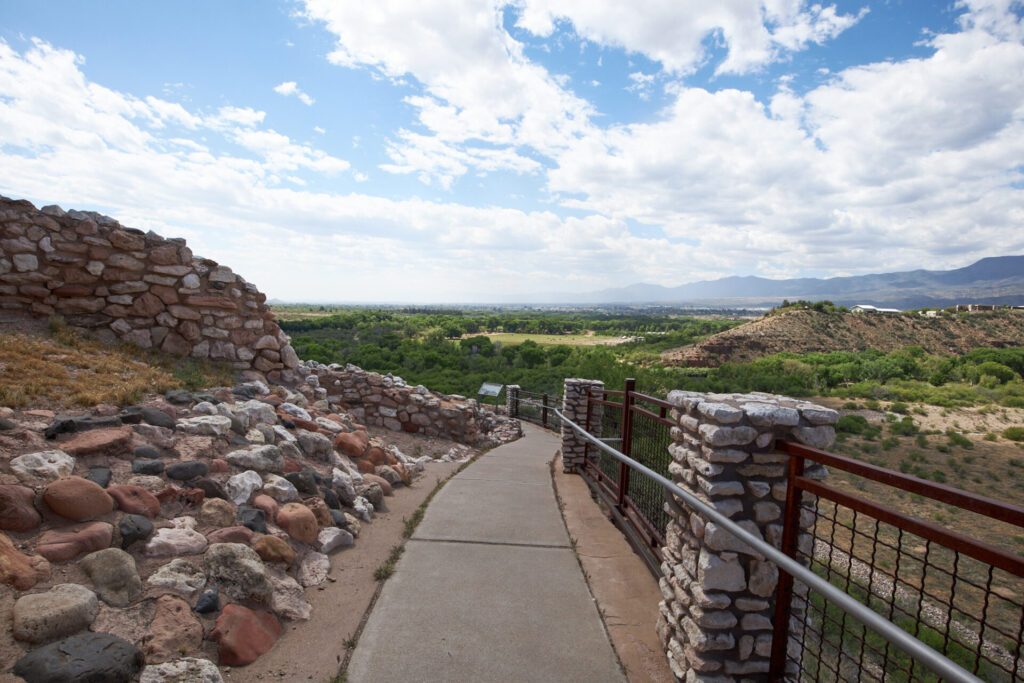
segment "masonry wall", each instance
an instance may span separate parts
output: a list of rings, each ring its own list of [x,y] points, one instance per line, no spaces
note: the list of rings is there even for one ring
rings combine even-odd
[[[470,445],[477,443],[482,437],[482,415],[476,400],[456,395],[447,395],[431,391],[422,386],[409,386],[399,378],[363,370],[351,364],[344,367],[335,364],[328,366],[307,362],[316,385],[325,390],[327,397],[340,401],[349,413],[365,424],[385,427],[392,430],[442,437]]]
[[[690,509],[677,497],[675,506],[666,506],[671,518],[667,528],[660,582],[663,597],[656,628],[673,673],[681,681],[727,683],[731,681],[768,680],[779,569],[776,565],[702,514]],[[814,404],[768,394],[705,394],[673,390],[668,396],[672,419],[669,474],[674,483],[706,503],[756,537],[781,548],[789,456],[774,449],[777,438],[785,438],[825,450],[833,445],[838,412]],[[566,379],[564,413],[582,426],[586,416],[585,393],[598,384],[588,380]],[[563,457],[567,471],[581,471],[583,455],[582,441],[567,427],[563,427]],[[807,554],[813,537],[806,531],[814,519],[801,518],[797,542]],[[823,466],[807,463],[804,476],[821,479],[827,474]]]
[[[5,318],[24,316],[43,317],[58,316],[108,342],[123,341],[177,355],[227,362],[240,370],[257,370],[276,382],[300,361],[265,304],[266,297],[256,287],[217,262],[194,256],[183,239],[171,239],[120,225],[116,220],[94,212],[64,211],[59,206],[47,206],[38,211],[30,202],[0,197],[0,313]]]

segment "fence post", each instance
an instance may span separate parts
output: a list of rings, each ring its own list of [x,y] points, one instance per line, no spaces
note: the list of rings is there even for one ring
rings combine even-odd
[[[548,396],[545,392],[542,396],[542,424],[544,428],[548,428]]]
[[[591,389],[604,390],[604,385],[602,381],[574,378],[565,378],[562,411],[564,416],[577,424],[586,424],[588,419],[588,397]],[[576,434],[574,430],[565,423],[561,427],[562,445],[563,471],[568,473],[582,471],[586,455],[586,442]],[[587,429],[594,435],[600,437],[601,414],[596,409],[590,416],[590,423],[594,426]]]
[[[788,648],[787,636],[773,643],[780,573],[776,565],[702,515],[682,508],[671,511],[663,554],[661,587],[665,600],[661,603],[658,630],[674,674],[686,680],[688,673],[724,681],[745,679],[770,680],[773,647]],[[673,421],[670,472],[677,485],[694,493],[754,535],[781,549],[784,530],[783,506],[787,504],[789,456],[774,449],[775,438],[786,438],[818,448],[828,448],[833,440],[837,411],[787,398],[765,394],[727,395],[674,391],[667,395]],[[813,540],[799,525],[794,534],[802,552]],[[804,476],[818,478],[825,476],[824,467],[809,465]]]
[[[625,388],[623,397],[622,412],[621,452],[627,456],[631,456],[632,430],[633,417],[631,408],[636,381],[633,377],[625,380]],[[628,494],[629,485],[630,469],[624,462],[620,462],[619,467],[617,493],[617,506],[621,512],[625,510],[625,499]]]
[[[770,677],[781,680],[784,674],[786,665],[793,591],[793,576],[786,572],[780,572],[776,599],[770,669]],[[800,529],[801,499],[802,492],[793,485],[795,478],[803,475],[805,462],[803,457],[790,456],[787,469],[787,483],[785,508],[783,518],[782,551],[791,557],[795,557]]]
[[[509,417],[518,417],[519,411],[519,395],[520,385],[507,385],[506,390],[506,412]]]

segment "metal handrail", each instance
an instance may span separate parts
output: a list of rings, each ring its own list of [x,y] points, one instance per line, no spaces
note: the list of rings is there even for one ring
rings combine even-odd
[[[769,559],[792,576],[806,584],[829,600],[866,627],[876,632],[889,642],[920,662],[941,678],[952,681],[978,682],[982,680],[830,583],[762,539],[756,537],[691,493],[682,489],[667,478],[609,446],[563,415],[559,409],[548,407],[560,419],[582,437],[622,463],[654,480],[664,488]]]

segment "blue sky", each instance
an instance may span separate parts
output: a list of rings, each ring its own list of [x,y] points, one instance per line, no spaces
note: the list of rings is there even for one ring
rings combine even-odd
[[[272,297],[297,301],[404,302],[492,302],[542,298],[644,282],[673,285],[731,275],[821,276],[964,266],[981,257],[1024,253],[1024,8],[1017,0],[806,2],[799,0],[686,1],[682,0],[381,0],[372,4],[318,0],[147,3],[0,0],[0,193],[44,204],[103,211],[129,225],[187,239],[195,252],[229,265]]]

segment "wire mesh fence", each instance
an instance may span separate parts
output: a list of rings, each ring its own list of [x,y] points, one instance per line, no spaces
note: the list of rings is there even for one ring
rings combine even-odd
[[[523,390],[519,388],[513,401],[512,417],[554,430],[558,429],[558,425],[551,408],[559,408],[562,403],[562,396]]]

